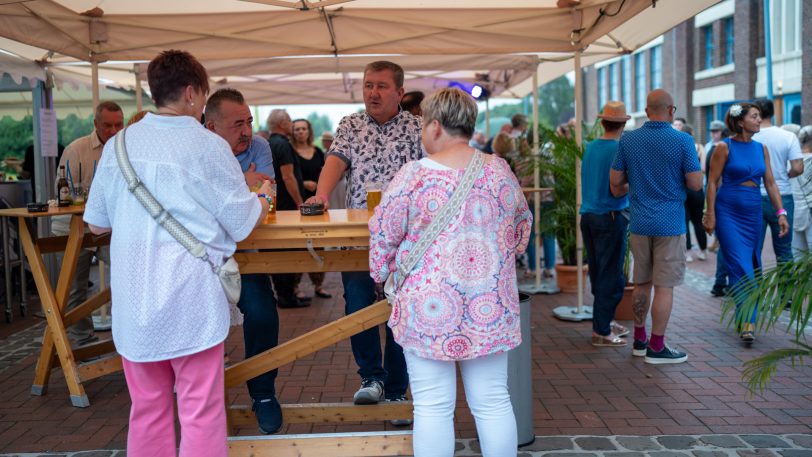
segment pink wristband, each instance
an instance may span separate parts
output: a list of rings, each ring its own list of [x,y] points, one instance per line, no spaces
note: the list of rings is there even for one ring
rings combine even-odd
[[[787,211],[783,208],[776,211],[776,217],[778,217],[782,215],[786,216],[787,215]]]

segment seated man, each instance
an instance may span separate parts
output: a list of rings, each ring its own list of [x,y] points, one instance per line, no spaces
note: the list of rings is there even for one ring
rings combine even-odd
[[[246,184],[251,188],[275,177],[270,146],[266,140],[258,136],[252,136],[252,128],[253,116],[241,93],[233,89],[220,89],[210,96],[206,105],[206,128],[217,134],[228,142],[245,175]],[[243,327],[245,346],[245,357],[248,358],[277,346],[279,329],[279,320],[275,298],[268,274],[241,274],[242,290],[238,306],[244,317]],[[256,415],[260,431],[265,434],[276,433],[282,427],[282,415],[281,408],[275,396],[275,381],[277,369],[247,381],[248,390],[253,402],[252,408]]]

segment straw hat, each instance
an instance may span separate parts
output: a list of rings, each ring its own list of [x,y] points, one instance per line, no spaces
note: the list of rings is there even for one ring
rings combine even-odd
[[[609,101],[604,106],[601,114],[596,115],[598,118],[614,122],[627,122],[632,116],[627,115],[625,105],[622,101]]]

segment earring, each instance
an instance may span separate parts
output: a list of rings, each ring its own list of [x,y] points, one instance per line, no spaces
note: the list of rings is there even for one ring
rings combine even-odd
[[[194,102],[190,102],[190,106],[194,107],[194,105],[195,107]]]

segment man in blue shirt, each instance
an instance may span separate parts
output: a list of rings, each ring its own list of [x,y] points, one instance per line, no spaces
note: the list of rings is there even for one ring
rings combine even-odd
[[[261,137],[252,135],[253,118],[249,107],[239,91],[232,89],[220,89],[210,96],[207,102],[205,111],[206,121],[205,126],[228,142],[241,166],[247,185],[252,187],[274,177],[273,161],[269,143]],[[278,345],[279,321],[276,301],[268,274],[241,274],[242,288],[240,299],[237,305],[244,316],[243,328],[245,345],[245,357],[248,358]],[[249,380],[247,384],[260,430],[263,434],[276,433],[282,427],[282,415],[281,408],[275,396],[275,381],[277,369]]]
[[[628,329],[613,321],[616,308],[622,297],[626,279],[623,272],[626,247],[627,214],[625,210],[629,205],[627,196],[615,197],[611,194],[609,182],[610,169],[618,148],[618,141],[630,116],[626,114],[625,103],[618,101],[609,101],[598,116],[605,132],[602,137],[588,144],[583,159],[581,176],[583,196],[580,210],[581,218],[580,226],[588,259],[591,289],[594,296],[592,346],[626,346],[626,341],[620,337],[629,334]]]
[[[686,231],[684,207],[686,188],[699,191],[702,187],[702,175],[692,137],[671,127],[676,110],[671,95],[660,88],[648,94],[646,112],[649,119],[642,127],[626,134],[620,139],[617,153],[610,176],[611,193],[617,197],[627,194],[626,185],[630,196],[631,228],[630,244],[635,263],[633,279],[634,284],[633,303],[635,322],[633,356],[645,356],[645,361],[652,364],[681,363],[687,360],[686,353],[665,346],[664,337],[673,304],[673,288],[683,282],[685,268],[684,236]],[[652,336],[648,341],[645,326],[650,307],[652,318]],[[654,287],[653,303],[650,299],[652,283]]]

